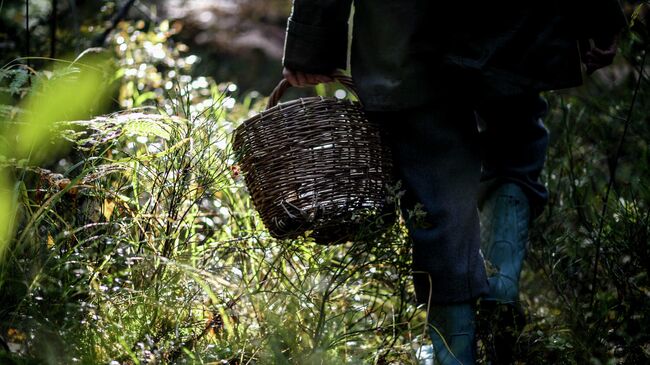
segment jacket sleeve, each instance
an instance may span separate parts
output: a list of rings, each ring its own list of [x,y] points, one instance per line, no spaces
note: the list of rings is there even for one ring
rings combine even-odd
[[[294,0],[291,15],[288,20],[284,49],[283,65],[289,69],[313,73],[329,73],[338,68],[346,69],[347,63],[348,35],[348,21],[352,0]]]
[[[577,19],[583,19],[577,22],[581,24],[579,37],[585,39],[593,38],[610,37],[615,35],[622,31],[627,24],[627,21],[620,5],[619,0],[583,0],[576,2],[582,9],[575,9]]]

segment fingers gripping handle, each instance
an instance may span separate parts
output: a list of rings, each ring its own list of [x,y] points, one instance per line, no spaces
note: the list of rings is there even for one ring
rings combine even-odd
[[[291,87],[291,85],[286,79],[282,79],[272,92],[269,98],[266,108],[267,110],[277,105],[280,99],[283,95],[285,91]],[[351,92],[358,97],[352,78],[342,73],[338,72],[331,76],[343,85]]]

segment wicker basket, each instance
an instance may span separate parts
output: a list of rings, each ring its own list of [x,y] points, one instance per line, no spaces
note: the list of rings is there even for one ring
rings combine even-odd
[[[309,231],[316,242],[323,244],[339,243],[356,237],[358,233],[369,227],[382,228],[371,223],[381,222],[377,215],[385,215],[392,219],[393,206],[388,203],[386,185],[391,180],[391,161],[389,152],[381,143],[379,127],[367,121],[360,103],[336,98],[309,97],[278,104],[278,100],[291,85],[283,79],[271,94],[266,110],[244,122],[234,133],[234,148],[238,156],[238,162],[254,204],[271,235],[277,238],[294,238]],[[336,75],[337,80],[354,93],[352,81],[348,76]]]

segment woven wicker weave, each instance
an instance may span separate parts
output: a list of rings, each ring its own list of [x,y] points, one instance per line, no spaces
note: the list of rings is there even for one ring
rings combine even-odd
[[[284,91],[291,86],[283,79],[273,92],[265,111],[247,120],[235,131],[234,147],[238,154],[238,161],[254,204],[271,235],[277,238],[293,238],[312,230],[311,236],[320,244],[336,243],[352,238],[380,214],[392,211],[386,199],[386,184],[390,181],[391,165],[390,154],[381,144],[379,128],[367,120],[360,103],[332,98],[309,97],[277,104]],[[351,78],[338,75],[337,80],[354,92]]]

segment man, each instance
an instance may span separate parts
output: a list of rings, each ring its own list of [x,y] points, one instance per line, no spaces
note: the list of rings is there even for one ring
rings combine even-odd
[[[539,95],[540,91],[578,86],[581,82],[581,60],[589,73],[612,62],[615,52],[615,37],[626,23],[617,0],[577,0],[568,4],[557,0],[525,2],[510,0],[491,2],[471,0],[460,2],[441,2],[422,0],[355,0],[350,63],[352,75],[369,118],[378,122],[385,130],[386,141],[392,148],[397,177],[407,190],[401,205],[408,211],[421,202],[427,214],[423,222],[408,224],[413,244],[413,270],[417,301],[427,304],[431,336],[437,364],[475,364],[475,304],[478,297],[489,307],[505,306],[512,315],[502,321],[507,327],[517,323],[518,281],[526,248],[529,222],[540,213],[547,199],[547,192],[539,177],[545,158],[549,135],[542,122],[548,107]],[[331,81],[332,70],[347,68],[348,24],[352,0],[294,0],[292,14],[288,22],[283,75],[295,87]],[[488,281],[480,246],[478,200],[489,217],[483,226],[485,262],[494,270]],[[500,355],[499,363],[511,362],[509,351],[497,351]],[[592,47],[578,50],[578,40],[591,41]],[[516,336],[503,336],[502,341],[513,340]],[[477,116],[483,127],[477,130]]]

